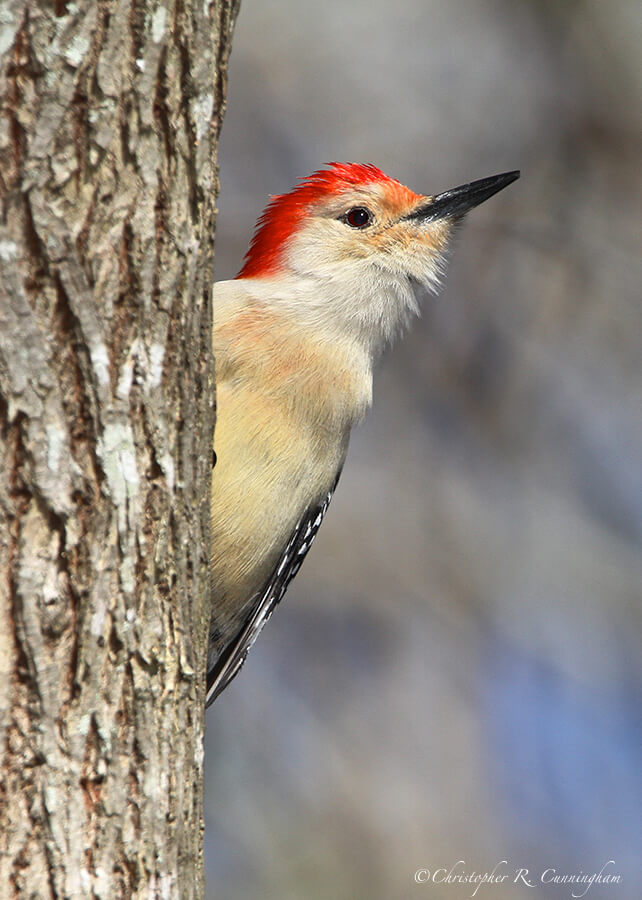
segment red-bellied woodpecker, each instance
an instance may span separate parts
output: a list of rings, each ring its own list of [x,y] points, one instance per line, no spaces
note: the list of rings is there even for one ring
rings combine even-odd
[[[332,164],[299,183],[290,193],[273,198],[260,220],[241,271],[235,280],[217,283],[214,290],[214,348],[217,382],[217,419],[212,490],[212,580],[213,602],[208,660],[207,702],[211,703],[237,673],[249,649],[300,566],[321,523],[342,470],[352,426],[361,419],[372,401],[372,364],[418,309],[417,292],[437,287],[444,268],[447,245],[455,224],[471,209],[520,177],[516,171],[490,177],[432,196],[416,194],[372,165]]]

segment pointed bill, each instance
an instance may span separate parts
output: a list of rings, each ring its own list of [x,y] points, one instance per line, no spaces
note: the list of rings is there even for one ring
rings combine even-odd
[[[405,217],[405,219],[426,223],[444,218],[459,218],[519,178],[521,172],[517,170],[496,175],[459,186],[434,196],[427,202]]]

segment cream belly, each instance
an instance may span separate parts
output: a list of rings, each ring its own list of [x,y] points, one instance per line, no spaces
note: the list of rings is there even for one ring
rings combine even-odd
[[[333,485],[346,454],[349,430],[345,427],[320,439],[318,428],[291,422],[292,411],[282,403],[232,383],[224,383],[218,390],[218,415],[215,438],[217,462],[213,471],[212,494],[212,595],[215,614],[211,625],[215,642],[222,648],[244,622],[248,607],[266,583],[278,563],[285,544],[302,516],[312,503],[323,500]]]

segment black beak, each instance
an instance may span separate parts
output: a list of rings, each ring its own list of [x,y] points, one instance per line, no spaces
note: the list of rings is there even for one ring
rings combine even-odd
[[[444,218],[459,218],[519,178],[521,172],[517,170],[493,176],[462,185],[434,196],[430,201],[424,204],[404,218],[409,220],[414,219],[424,223]]]

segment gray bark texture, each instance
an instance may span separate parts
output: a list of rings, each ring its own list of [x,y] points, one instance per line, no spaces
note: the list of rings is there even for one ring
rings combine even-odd
[[[217,177],[216,150],[224,103],[227,63],[237,0],[122,0],[114,2],[3,2],[0,17],[0,523],[0,898],[202,898],[203,683],[208,619],[208,522],[214,387],[211,354],[211,289]]]

